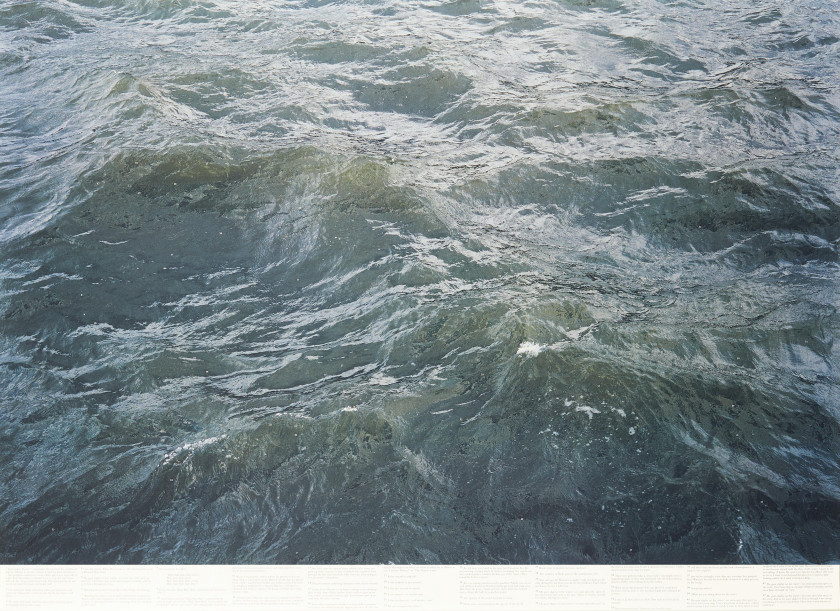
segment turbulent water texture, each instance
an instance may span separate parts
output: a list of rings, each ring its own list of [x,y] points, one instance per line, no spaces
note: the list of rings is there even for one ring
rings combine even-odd
[[[18,563],[361,563],[757,563],[840,562],[840,404],[838,288],[840,233],[840,19],[833,1],[469,0],[318,1],[314,0],[1,0],[0,5],[0,561]]]

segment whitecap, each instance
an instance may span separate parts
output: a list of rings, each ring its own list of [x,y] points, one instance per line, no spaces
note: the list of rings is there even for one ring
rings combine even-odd
[[[386,386],[392,385],[398,382],[398,379],[391,376],[387,376],[382,374],[374,374],[371,378],[369,383],[373,385]]]
[[[534,342],[527,341],[522,343],[521,343],[517,351],[517,355],[521,354],[527,356],[537,356],[544,347]]]

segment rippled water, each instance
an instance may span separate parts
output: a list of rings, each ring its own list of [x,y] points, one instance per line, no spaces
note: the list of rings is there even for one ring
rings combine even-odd
[[[830,1],[476,0],[430,1],[4,0],[0,8],[0,556],[3,562],[354,562],[752,563],[840,561],[840,378],[838,371],[840,198],[840,17]]]

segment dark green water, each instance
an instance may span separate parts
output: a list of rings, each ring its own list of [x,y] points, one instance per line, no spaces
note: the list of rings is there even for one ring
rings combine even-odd
[[[0,5],[0,562],[357,563],[759,563],[840,562],[840,291],[840,19],[834,2],[578,0],[508,2],[496,0],[346,2],[183,0],[1,0]]]

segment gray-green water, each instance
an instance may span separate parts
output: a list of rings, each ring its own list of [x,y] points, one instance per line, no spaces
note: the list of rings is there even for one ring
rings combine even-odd
[[[751,563],[840,561],[840,378],[838,372],[840,201],[840,17],[830,1],[470,0],[453,1],[3,0],[0,4],[0,560],[7,562],[356,562]]]

